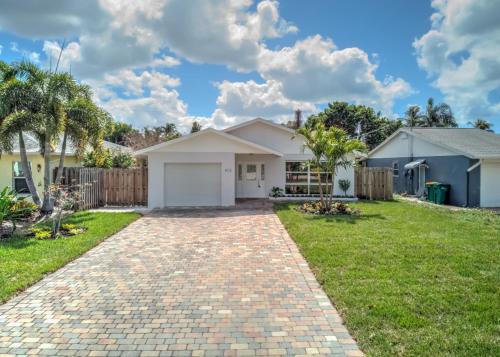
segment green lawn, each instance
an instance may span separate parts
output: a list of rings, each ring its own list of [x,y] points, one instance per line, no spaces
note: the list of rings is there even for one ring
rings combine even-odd
[[[293,204],[277,204],[275,209],[281,220],[309,263],[317,278],[344,318],[348,328],[368,355],[377,356],[500,356],[500,217],[486,211],[455,211],[400,201],[387,202],[360,202],[352,205],[361,209],[362,215],[356,218],[344,217],[327,218],[301,214],[296,211]]]
[[[112,213],[104,212],[98,213],[80,212],[72,215],[64,220],[64,223],[72,223],[86,227],[87,231],[79,235],[55,240],[43,240],[29,239],[19,236],[0,240],[0,303],[5,301],[14,294],[26,288],[41,279],[46,274],[56,270],[98,244],[111,235],[117,232],[136,219],[141,215],[134,213]]]

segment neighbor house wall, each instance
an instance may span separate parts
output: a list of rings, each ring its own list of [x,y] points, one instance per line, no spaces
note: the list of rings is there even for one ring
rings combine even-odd
[[[235,157],[234,153],[194,152],[152,152],[148,154],[148,208],[165,208],[164,199],[164,168],[166,163],[221,163],[221,206],[231,206],[235,204]]]
[[[426,181],[431,180],[452,185],[449,196],[450,200],[450,204],[458,206],[467,206],[467,169],[473,165],[475,161],[463,156],[455,155],[453,156],[414,156],[411,160],[407,157],[375,158],[371,158],[367,159],[367,167],[393,167],[393,162],[398,162],[399,166],[399,177],[393,177],[393,185],[395,193],[404,193],[409,192],[408,180],[403,166],[412,161],[424,159],[429,167],[426,170]],[[419,176],[415,176],[413,182],[415,190],[417,177]],[[474,201],[477,193],[472,192]]]
[[[499,187],[500,179],[500,160],[485,160],[481,162],[481,171],[480,178],[481,186],[480,199],[481,207],[500,207],[500,191]]]

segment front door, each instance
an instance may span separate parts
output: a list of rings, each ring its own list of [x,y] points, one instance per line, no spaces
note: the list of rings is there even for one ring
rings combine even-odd
[[[261,198],[266,197],[265,182],[265,164],[261,162],[241,162],[237,164],[237,197],[248,198]]]

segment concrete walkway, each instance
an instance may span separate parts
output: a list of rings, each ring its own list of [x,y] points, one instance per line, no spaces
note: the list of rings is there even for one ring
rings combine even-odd
[[[358,356],[363,355],[343,325],[341,319],[315,279],[308,266],[276,216],[268,207],[258,209],[208,210],[189,210],[154,212],[140,219],[87,253],[0,307],[0,355],[157,356],[295,356],[303,355],[330,356]]]

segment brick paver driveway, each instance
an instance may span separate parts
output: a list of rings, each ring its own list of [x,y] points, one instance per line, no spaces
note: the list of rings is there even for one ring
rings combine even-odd
[[[161,212],[145,216],[86,254],[0,307],[0,354],[108,356],[193,356],[344,355],[359,356],[360,352],[342,324],[339,316],[318,284],[304,260],[274,213],[268,210],[217,210]]]

